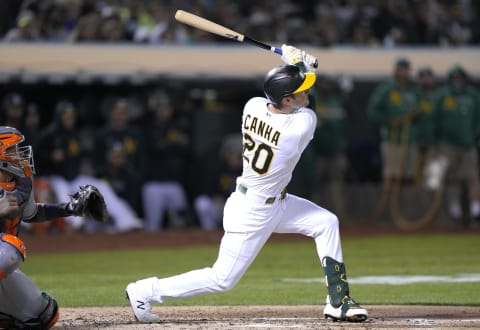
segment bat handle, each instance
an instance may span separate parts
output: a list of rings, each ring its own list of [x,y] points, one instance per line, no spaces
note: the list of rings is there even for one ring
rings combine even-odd
[[[283,53],[281,49],[276,47],[274,47],[272,46],[270,50],[275,53],[279,55],[283,55]]]

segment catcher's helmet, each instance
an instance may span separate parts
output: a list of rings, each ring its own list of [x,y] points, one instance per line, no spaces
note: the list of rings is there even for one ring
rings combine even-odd
[[[25,139],[23,134],[15,128],[6,126],[0,126],[0,169],[10,173],[16,176],[23,177],[31,176],[35,173],[33,159],[33,152],[31,146],[25,146],[19,147],[19,144],[23,142]]]
[[[274,68],[267,73],[264,82],[264,92],[269,99],[275,104],[279,104],[283,97],[307,90],[312,87],[316,79],[316,74],[309,72],[305,73],[300,70],[300,68],[294,65],[287,65]]]

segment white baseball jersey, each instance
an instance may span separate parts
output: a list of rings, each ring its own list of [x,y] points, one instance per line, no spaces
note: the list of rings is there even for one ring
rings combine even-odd
[[[291,179],[293,171],[307,145],[313,137],[317,121],[315,113],[309,108],[301,108],[290,114],[278,114],[270,112],[267,107],[269,101],[265,98],[257,97],[249,100],[244,107],[242,126],[244,153],[243,173],[237,182],[266,196],[276,196],[287,186]]]

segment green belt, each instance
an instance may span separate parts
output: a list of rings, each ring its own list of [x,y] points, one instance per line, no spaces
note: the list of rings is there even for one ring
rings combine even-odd
[[[242,184],[238,184],[237,186],[237,190],[243,194],[246,195],[248,188]],[[277,198],[275,197],[269,197],[265,199],[265,204],[273,204]],[[286,189],[283,189],[278,200],[283,200],[285,197],[287,192]]]

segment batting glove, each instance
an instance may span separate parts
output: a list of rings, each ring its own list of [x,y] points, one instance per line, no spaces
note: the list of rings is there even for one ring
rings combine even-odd
[[[287,64],[292,65],[296,65],[302,62],[305,65],[307,70],[311,72],[315,72],[317,67],[318,67],[318,63],[317,59],[313,56],[295,47],[285,44],[281,46],[282,51],[282,55],[281,59]]]

